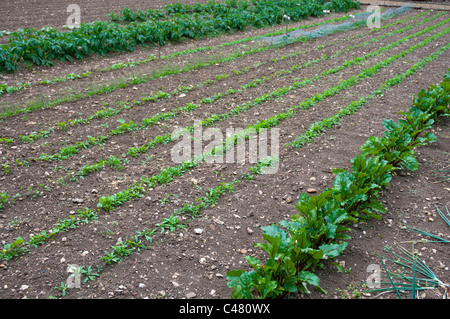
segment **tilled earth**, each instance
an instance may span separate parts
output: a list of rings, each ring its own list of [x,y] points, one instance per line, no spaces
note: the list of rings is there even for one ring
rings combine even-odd
[[[300,110],[280,123],[280,163],[277,173],[259,175],[253,180],[241,179],[241,172],[249,171],[250,163],[204,163],[166,184],[147,191],[142,198],[129,201],[111,212],[100,210],[99,219],[61,234],[23,255],[0,263],[0,297],[5,299],[62,297],[57,287],[68,279],[67,265],[102,267],[101,275],[93,281],[82,282],[81,287],[67,290],[66,298],[185,298],[206,299],[229,298],[232,292],[227,286],[226,272],[235,269],[249,269],[243,256],[252,255],[264,260],[260,250],[254,247],[254,242],[262,242],[260,227],[280,222],[296,213],[295,204],[301,192],[318,193],[331,186],[334,179],[332,168],[350,168],[350,159],[359,154],[361,145],[372,135],[382,135],[382,119],[400,119],[399,112],[411,108],[413,96],[430,85],[440,82],[450,59],[450,51],[445,52],[381,96],[367,102],[363,108],[302,148],[284,147],[316,122],[333,115],[341,108],[373,91],[387,80],[409,68],[448,43],[450,38],[447,34],[397,60],[374,75],[306,110]],[[152,139],[216,114],[226,113],[232,108],[306,78],[310,79],[353,58],[371,53],[391,43],[448,19],[448,14],[413,10],[383,23],[400,22],[381,30],[360,29],[243,56],[230,62],[216,64],[116,89],[110,92],[58,103],[51,107],[5,118],[1,122],[0,136],[14,139],[12,146],[1,145],[2,164],[9,163],[10,173],[0,175],[0,191],[18,195],[0,214],[0,240],[3,244],[51,229],[60,219],[67,218],[85,207],[95,210],[100,197],[117,193],[144,177],[149,177],[174,164],[170,153],[176,142],[160,144],[138,157],[126,156],[130,147],[140,146]],[[418,149],[419,171],[399,173],[381,196],[387,211],[381,221],[370,220],[351,226],[351,240],[343,254],[317,271],[321,285],[328,293],[292,294],[288,298],[396,298],[395,293],[369,293],[359,284],[369,277],[368,266],[381,266],[379,254],[386,255],[385,247],[415,249],[439,278],[448,284],[450,260],[444,244],[423,242],[425,238],[403,228],[404,224],[450,238],[448,227],[436,212],[450,206],[449,182],[440,176],[448,174],[450,134],[447,118],[432,127],[438,142]],[[156,50],[141,49],[133,53],[113,55],[100,59],[95,57],[79,63],[59,63],[53,69],[36,68],[31,71],[24,69],[8,78],[8,83],[29,80],[33,85],[22,92],[3,96],[0,100],[3,107],[23,107],[35,99],[64,97],[75,92],[85,92],[96,85],[154,72],[170,65],[182,66],[217,55],[226,56],[238,50],[245,52],[260,45],[257,41],[176,58],[146,63],[134,68],[103,72],[95,71],[114,63],[145,59]],[[282,96],[254,106],[244,112],[215,123],[214,127],[223,133],[228,128],[243,128],[281,112],[402,51],[445,29],[443,25],[355,65],[351,65]],[[181,220],[187,228],[161,233],[158,228],[149,249],[135,252],[118,263],[106,265],[99,259],[118,242],[145,229],[152,229],[176,209],[195,201],[211,188],[235,179],[240,179],[233,192],[222,197],[216,206],[203,210],[197,218]],[[131,105],[116,116],[92,120],[88,123],[55,130],[49,136],[30,143],[22,143],[19,136],[54,127],[60,122],[88,117],[104,107],[117,107],[117,102],[127,102]],[[139,121],[196,102],[198,108],[143,129],[112,136],[107,134],[122,122]],[[46,162],[38,159],[41,154],[56,154],[64,147],[101,135],[109,136],[105,143],[80,150],[77,154],[61,161]],[[269,32],[266,28],[164,48],[163,55],[193,47],[209,46]],[[75,174],[85,165],[113,156],[130,160],[119,170],[106,167],[74,180]],[[93,77],[45,86],[35,84],[44,74],[48,78],[69,73],[82,73],[89,70],[95,73]],[[136,105],[132,102],[157,91],[173,92],[180,86],[193,86],[191,90],[176,93],[165,99]],[[225,95],[213,103],[200,103],[201,99],[232,89],[238,90],[255,79],[265,80],[236,94]],[[444,290],[440,288],[420,293],[419,298],[442,298]],[[402,28],[407,29],[372,42],[363,42]],[[306,20],[296,25],[320,22],[331,17]],[[281,70],[291,70],[294,65],[303,67],[284,74],[276,73]],[[328,58],[308,64],[326,54]],[[30,165],[16,165],[27,160]],[[342,267],[340,272],[333,263]]]

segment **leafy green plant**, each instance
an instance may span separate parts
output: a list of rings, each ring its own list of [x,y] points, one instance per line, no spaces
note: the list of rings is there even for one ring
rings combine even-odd
[[[337,12],[347,12],[351,9],[359,9],[360,5],[359,1],[349,0],[331,0],[331,9]]]
[[[161,201],[160,199],[160,203],[161,207],[167,205],[165,204],[169,203],[170,199],[170,196],[174,196],[177,197],[179,196],[170,193],[166,193],[164,198]]]
[[[107,164],[111,167],[117,169],[115,170],[119,170],[123,168],[121,160],[115,156],[112,156],[107,159]]]
[[[84,281],[85,282],[89,281],[87,280],[92,280],[92,281],[96,279],[96,278],[100,276],[100,275],[92,270],[91,266],[88,266],[87,269],[84,269],[84,267],[80,267],[80,273],[85,276]]]
[[[52,231],[49,235],[44,229],[41,233],[38,234],[30,237],[29,245],[34,247],[35,248],[39,247],[37,246],[43,244],[48,240],[48,239],[53,237],[54,233]]]
[[[79,221],[85,224],[87,224],[92,221],[98,219],[98,215],[93,211],[88,208],[87,207],[84,211],[80,209],[79,208],[77,216],[79,220]]]
[[[60,129],[61,129],[65,131],[67,128],[67,123],[65,122],[61,122],[57,123],[57,124]]]
[[[6,144],[8,146],[12,145],[14,142],[14,140],[9,138],[6,138],[2,137],[1,139],[0,137],[0,142],[2,142]]]
[[[25,135],[20,134],[20,140],[24,143],[30,143],[38,139],[44,138],[49,136],[54,132],[53,128],[48,129],[50,130],[41,130],[38,132],[32,132],[31,134]]]
[[[335,169],[336,176],[334,184],[334,190],[333,197],[339,201],[339,205],[351,216],[361,218],[362,215],[374,218],[381,219],[380,213],[385,213],[385,209],[377,199],[380,191],[385,187],[387,187],[392,177],[391,174],[396,168],[383,159],[368,157],[367,159],[364,155],[360,155],[351,160],[352,164],[352,173],[339,169]]]
[[[2,166],[4,175],[8,175],[10,171],[10,165],[8,163],[4,163],[0,165]]]
[[[143,239],[148,242],[152,242],[152,237],[155,231],[156,230],[144,230],[142,231],[138,231],[136,235],[125,240],[119,242],[114,246],[112,246],[113,250],[110,252],[106,252],[100,259],[104,261],[107,264],[118,263],[122,262],[123,258],[130,255],[135,251],[140,251],[140,249],[148,249],[145,245],[142,240]]]
[[[113,250],[112,252],[105,252],[105,255],[100,258],[108,265],[114,263],[120,263],[122,260],[123,259],[116,255],[116,254]]]
[[[114,253],[121,257],[127,256],[131,254],[132,253],[132,249],[128,247],[127,243],[123,242],[119,242],[116,246],[112,246],[113,250]]]
[[[10,94],[21,91],[22,90],[28,87],[30,87],[30,84],[28,83],[23,83],[25,84],[19,83],[18,82],[16,86],[10,86],[5,83],[4,84],[0,84],[0,98],[4,93],[8,93]]]

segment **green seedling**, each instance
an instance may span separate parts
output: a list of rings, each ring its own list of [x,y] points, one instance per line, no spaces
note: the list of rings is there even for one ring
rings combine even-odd
[[[167,228],[171,233],[177,229],[183,229],[187,226],[181,223],[180,223],[178,218],[176,215],[172,214],[169,218],[163,219],[161,223],[156,224],[156,226],[160,228],[162,234]]]

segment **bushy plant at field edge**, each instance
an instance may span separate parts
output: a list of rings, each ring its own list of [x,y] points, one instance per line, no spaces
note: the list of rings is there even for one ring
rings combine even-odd
[[[379,214],[385,212],[382,204],[377,200],[379,191],[389,185],[393,171],[402,168],[417,170],[416,165],[411,165],[413,156],[413,148],[435,141],[428,131],[422,138],[421,133],[430,127],[438,116],[449,116],[450,86],[450,68],[438,86],[432,85],[427,92],[423,90],[415,98],[409,112],[401,112],[407,120],[399,120],[397,124],[388,120],[384,121],[385,132],[383,143],[369,148],[366,144],[361,147],[362,153],[352,160],[352,172],[341,170],[335,170],[336,176],[333,188],[327,189],[317,196],[309,196],[304,192],[295,207],[299,213],[291,217],[291,221],[283,221],[276,225],[262,227],[265,242],[254,244],[267,253],[268,257],[264,265],[256,258],[249,256],[244,257],[253,269],[249,271],[239,270],[232,270],[227,273],[228,286],[233,289],[231,297],[240,299],[267,298],[280,298],[291,292],[309,292],[306,285],[311,285],[320,291],[324,291],[319,285],[319,279],[311,270],[321,265],[323,260],[336,257],[345,249],[347,236],[345,226],[350,220],[354,222],[367,217],[381,218]],[[393,151],[397,155],[393,157],[386,154]],[[382,145],[397,145],[391,149]],[[372,143],[370,137],[368,143]],[[402,156],[403,151],[406,155]]]

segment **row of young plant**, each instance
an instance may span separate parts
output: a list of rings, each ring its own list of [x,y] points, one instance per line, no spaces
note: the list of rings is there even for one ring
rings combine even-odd
[[[168,42],[178,42],[186,38],[196,39],[207,36],[217,36],[225,32],[231,32],[243,29],[250,26],[259,28],[280,23],[281,10],[288,6],[299,7],[297,0],[284,0],[279,2],[261,2],[261,6],[267,6],[278,8],[278,12],[275,16],[271,13],[263,12],[253,12],[245,10],[237,10],[225,16],[215,18],[203,19],[199,17],[188,15],[179,17],[175,16],[168,20],[162,21],[149,21],[137,23],[133,23],[123,26],[102,21],[91,23],[82,23],[79,27],[66,32],[61,32],[51,27],[47,27],[38,31],[34,29],[23,29],[10,33],[7,44],[0,45],[0,72],[15,72],[18,68],[18,63],[23,60],[26,64],[33,65],[33,64],[50,66],[54,64],[54,59],[63,60],[82,59],[89,55],[96,54],[104,55],[109,52],[120,52],[133,51],[135,46],[139,45],[144,46],[151,44],[163,45]],[[297,21],[306,17],[297,15],[291,10],[291,19]]]
[[[78,74],[70,73],[64,76],[56,76],[51,79],[48,79],[44,77],[35,84],[39,85],[48,85],[56,83],[65,82],[69,80],[74,80],[88,78],[95,72],[104,72],[122,69],[125,68],[132,68],[142,64],[145,64],[158,59],[163,60],[169,60],[181,56],[188,55],[200,52],[216,50],[222,48],[257,40],[264,37],[275,36],[286,32],[286,30],[282,30],[252,37],[242,38],[237,40],[221,43],[220,45],[199,47],[187,49],[182,51],[178,51],[165,55],[157,57],[152,53],[148,58],[142,60],[116,63],[108,67],[96,69]],[[351,17],[347,14],[346,16],[329,19],[323,21],[300,26],[291,28],[288,28],[287,33],[295,30],[306,29],[313,27],[335,22],[344,21]],[[9,85],[6,83],[0,86],[0,98],[4,92],[10,94],[18,92],[27,88],[31,87],[31,83],[27,82],[25,83],[18,83],[15,85]]]
[[[195,158],[188,162],[184,162],[177,166],[164,168],[160,173],[149,178],[142,178],[141,182],[135,183],[126,189],[115,194],[101,197],[97,205],[98,209],[110,211],[135,198],[141,198],[147,189],[152,189],[159,185],[163,185],[171,182],[175,178],[196,167],[210,155],[225,153],[228,148],[238,142],[238,133],[225,141],[223,145],[215,147],[207,154],[203,154],[202,158]],[[274,127],[281,123],[286,118],[292,117],[297,110],[309,108],[327,97],[332,96],[356,84],[360,79],[370,77],[378,73],[382,67],[386,67],[401,56],[414,52],[419,46],[419,44],[409,49],[407,53],[402,52],[395,58],[388,58],[371,68],[367,68],[356,77],[353,77],[348,80],[342,82],[331,89],[326,90],[321,94],[317,94],[301,103],[290,108],[285,113],[280,113],[269,119],[257,122],[255,125],[250,125],[246,130],[253,130],[257,131]],[[22,252],[21,247],[25,246],[22,238],[18,238],[15,242],[7,245],[3,251],[2,255],[9,256],[14,251],[13,255]],[[430,62],[426,58],[423,63]],[[433,39],[438,38],[436,34]],[[427,44],[430,41],[425,40]],[[45,233],[40,235],[47,235]]]
[[[0,98],[3,94],[7,93],[10,94],[18,92],[25,89],[25,88],[30,87],[30,84],[28,83],[17,83],[17,85],[13,85],[11,86],[5,83],[4,84],[0,84]]]
[[[290,220],[284,220],[275,225],[262,227],[264,242],[253,244],[268,254],[265,263],[252,256],[244,256],[252,270],[233,270],[227,273],[228,286],[233,289],[231,297],[238,299],[252,299],[257,298],[266,299],[283,298],[289,293],[309,293],[308,284],[326,293],[319,285],[319,277],[313,273],[327,260],[335,258],[343,252],[347,245],[351,223],[371,218],[381,219],[385,209],[378,199],[380,191],[388,186],[396,170],[403,169],[414,171],[418,168],[417,160],[414,156],[416,148],[434,142],[437,136],[428,131],[440,116],[450,116],[450,68],[439,85],[431,85],[427,91],[423,90],[414,98],[412,107],[406,112],[399,112],[405,117],[397,122],[385,119],[382,124],[385,129],[384,136],[371,136],[361,148],[361,154],[351,160],[352,166],[351,171],[340,169],[333,170],[336,176],[332,187],[314,197],[302,192],[296,205],[297,214],[293,215]],[[377,90],[367,97],[371,99],[414,73],[450,47],[448,45],[417,64],[406,72],[387,81]],[[361,107],[353,103],[352,107]]]
[[[122,106],[118,109],[111,108],[100,110],[91,115],[85,119],[70,120],[66,122],[60,122],[55,126],[39,132],[33,132],[30,134],[20,136],[21,141],[25,143],[30,143],[36,140],[50,136],[58,128],[65,130],[67,126],[87,124],[96,118],[104,118],[120,114],[125,109],[130,109],[132,106],[125,102],[115,102]],[[156,101],[163,98],[167,98],[171,96],[191,90],[194,87],[190,86],[191,87],[181,87],[170,93],[160,91],[147,97],[132,101],[131,105],[140,105],[144,102],[149,101]],[[355,47],[363,46],[368,44],[368,41],[375,42],[380,40],[388,36],[399,33],[411,28],[409,25],[408,27],[381,35],[381,36],[347,48],[346,51],[348,51]],[[300,54],[306,54],[306,52],[299,51],[277,58],[271,59],[270,62],[276,62],[291,58]],[[209,84],[215,83],[215,80],[207,80],[194,86],[196,88]],[[249,71],[250,67],[245,67],[241,70],[233,71],[233,75],[241,74],[245,72]],[[9,145],[13,144],[14,140],[10,138],[2,138],[2,141]],[[230,74],[222,74],[215,77],[217,81],[230,76]],[[269,62],[270,61],[263,61],[252,66],[252,68],[256,68]],[[436,15],[429,19],[424,19],[426,20],[434,19],[442,15],[442,13]],[[407,20],[426,14],[427,13],[422,13],[416,16],[407,18]],[[405,21],[406,20],[396,21],[395,25]],[[322,45],[316,49],[324,48],[326,46]],[[384,25],[383,28],[386,28],[392,25]]]
[[[272,47],[268,46],[264,46],[250,49],[246,51],[238,50],[229,55],[223,56],[214,56],[204,61],[197,61],[189,64],[183,67],[177,65],[164,67],[160,70],[156,70],[151,73],[133,77],[133,78],[121,81],[117,84],[111,84],[101,85],[99,89],[92,88],[86,93],[78,93],[67,96],[51,101],[40,100],[31,102],[24,108],[10,107],[4,106],[0,114],[0,118],[4,118],[10,116],[19,114],[28,113],[34,110],[53,107],[62,103],[75,101],[83,98],[95,96],[111,92],[119,88],[123,88],[144,83],[148,81],[166,77],[170,75],[174,75],[198,69],[207,66],[214,65],[218,63],[228,63],[245,56],[251,55],[285,45],[281,43]],[[282,31],[269,33],[265,35],[242,39],[230,42],[224,43],[218,46],[206,47],[205,50],[210,50],[222,47],[255,40],[256,39],[265,36],[276,35]],[[119,63],[109,68],[99,70],[106,71],[118,69],[125,67],[132,67],[143,62],[153,61],[151,55],[149,59],[128,64]],[[307,28],[337,21],[341,21],[351,18],[348,16],[342,17],[298,27],[291,30]],[[197,48],[173,53],[161,58],[169,58],[190,53],[193,50],[203,51],[203,48]],[[300,42],[309,41],[306,38],[299,38],[293,42]],[[75,75],[75,78],[81,77],[83,75]]]
[[[325,260],[337,257],[346,247],[346,240],[350,239],[347,233],[350,229],[347,223],[368,217],[379,218],[385,209],[377,200],[379,192],[390,183],[392,172],[402,168],[401,163],[413,154],[413,150],[417,147],[434,141],[436,136],[429,132],[420,137],[421,133],[430,128],[436,119],[440,116],[450,115],[450,72],[448,72],[439,86],[432,86],[426,93],[423,89],[414,100],[413,106],[409,112],[401,112],[406,117],[397,124],[390,120],[383,121],[386,131],[384,138],[370,137],[391,145],[381,151],[362,147],[363,153],[352,160],[352,173],[339,169],[334,171],[336,175],[334,187],[326,190],[319,195],[309,197],[305,192],[301,195],[296,206],[299,214],[295,215],[288,221],[262,228],[266,242],[254,244],[269,254],[269,259],[264,266],[258,259],[248,255],[244,258],[256,271],[233,270],[227,273],[228,285],[233,289],[232,298],[271,298],[284,297],[287,293],[301,291],[309,294],[308,285],[313,285],[320,291],[327,293],[319,285],[319,278],[307,270],[313,269]],[[208,191],[205,197],[201,197],[191,204],[186,204],[169,217],[164,219],[151,230],[136,231],[136,235],[120,241],[99,258],[107,265],[123,262],[124,258],[143,249],[147,249],[147,245],[153,243],[153,238],[158,228],[163,232],[167,230],[172,231],[185,228],[185,224],[179,222],[180,214],[185,214],[192,219],[196,217],[202,209],[212,208],[227,191],[232,192],[235,184],[242,181],[233,180]],[[437,51],[402,74],[387,81],[377,90],[367,97],[372,98],[398,84],[437,57],[442,51]],[[260,175],[265,168],[273,165],[274,158],[269,157],[249,169],[253,174]],[[390,158],[391,151],[405,152],[407,156],[401,156],[402,161],[397,161]],[[99,272],[92,276],[84,272],[85,280],[95,280],[104,267],[96,265]],[[399,136],[410,135],[407,139],[400,138],[403,142],[398,142]]]
[[[429,31],[447,22],[444,21],[439,24],[422,30],[417,33],[401,39],[378,50],[361,57],[355,57],[354,59],[347,61],[342,65],[323,72],[321,75],[317,75],[312,79],[307,79],[295,82],[292,86],[276,90],[250,102],[237,106],[229,112],[219,115],[214,115],[202,122],[202,126],[211,126],[218,122],[245,111],[254,106],[273,98],[280,97],[291,91],[312,83],[321,77],[336,73],[351,65],[360,63],[364,61],[369,57],[378,55],[414,37]],[[397,59],[411,52],[433,40],[446,34],[446,32],[441,32],[414,46],[408,50],[387,59],[379,63],[372,68],[368,68],[357,76],[344,81],[332,88],[321,94],[317,94],[311,98],[303,101],[298,107],[306,109],[328,96],[332,96],[342,90],[354,85],[362,78],[376,74],[381,67],[385,67]],[[121,157],[132,156],[137,156],[144,153],[153,148],[158,144],[166,144],[174,140],[170,134],[156,137],[140,147],[132,147]],[[91,165],[84,166],[76,175],[79,176],[85,176],[95,171],[96,172],[108,165],[110,166],[110,160],[105,159]],[[122,204],[122,198],[131,198],[127,195],[118,194],[101,200],[105,201],[102,205],[108,210],[113,206]],[[286,113],[279,114],[279,118],[275,117],[265,121],[271,125],[275,125],[285,117],[293,116],[293,108]],[[68,157],[73,155],[79,151],[69,147],[62,153],[58,153],[58,156]],[[100,138],[93,138],[86,142],[89,147],[103,142],[105,137]],[[142,190],[141,186],[136,188],[132,187],[130,194],[138,194]],[[195,127],[190,126],[183,128],[191,132]],[[127,163],[127,159],[119,160],[119,165]],[[188,105],[189,108],[195,108],[197,105]],[[77,181],[76,177],[71,176],[71,180]],[[297,69],[296,65],[291,69]],[[181,171],[185,171],[183,167]]]

